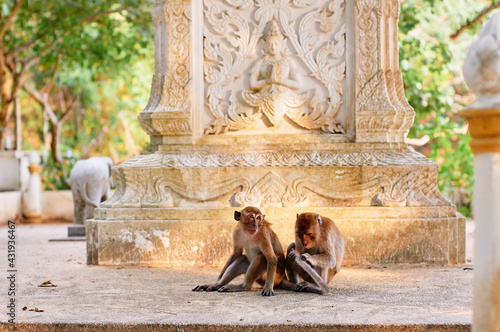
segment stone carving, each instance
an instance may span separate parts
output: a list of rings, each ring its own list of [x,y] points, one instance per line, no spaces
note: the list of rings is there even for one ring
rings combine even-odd
[[[395,0],[360,0],[355,3],[357,36],[357,43],[358,47],[356,51],[358,63],[356,74],[356,121],[357,141],[364,141],[403,142],[406,135],[413,122],[414,112],[404,96],[404,88],[398,64],[397,33],[390,34],[390,31],[397,31],[397,23],[399,15],[399,2]]]
[[[273,20],[269,34],[266,38],[267,52],[250,70],[250,88],[256,92],[243,91],[242,96],[245,102],[251,106],[256,107],[258,112],[263,112],[274,126],[279,122],[289,109],[294,109],[303,105],[306,101],[307,93],[300,94],[294,91],[302,88],[302,79],[298,72],[298,68],[294,61],[289,58],[287,54],[283,52],[283,48],[285,39],[279,29],[277,22]]]
[[[345,11],[344,0],[336,0],[326,1],[327,9],[320,7],[311,7],[308,13],[301,18],[295,17],[291,4],[299,8],[307,8],[319,2],[310,0],[283,0],[278,2],[266,0],[227,0],[228,8],[224,11],[220,9],[220,4],[210,0],[205,0],[205,17],[210,29],[205,29],[204,53],[205,57],[204,71],[207,88],[207,106],[214,119],[205,134],[217,134],[249,128],[259,120],[263,112],[274,127],[285,114],[300,127],[311,130],[319,130],[329,133],[345,133],[336,118],[342,104],[343,84],[345,78],[345,23],[342,19]],[[242,98],[248,106],[241,105],[231,84],[237,80],[256,46],[258,40],[269,24],[271,29],[266,40],[269,52],[251,67],[249,87],[253,92],[241,91]],[[283,33],[310,76],[316,80],[316,88],[310,91],[299,93],[302,83],[299,67],[289,54],[283,51],[286,42]],[[253,10],[253,20],[247,20],[239,12]],[[326,36],[333,35],[332,39],[323,38],[319,43],[317,26]],[[293,23],[295,19],[300,20],[298,30]],[[328,92],[323,96],[323,89]],[[224,95],[228,95],[226,103]]]
[[[473,104],[471,108],[492,108],[496,105],[500,105],[500,13],[496,13],[488,22],[474,40],[467,54],[463,69],[464,79],[471,90],[478,95],[478,100]]]
[[[111,168],[114,162],[108,157],[92,157],[92,158],[77,161],[70,174],[70,181],[74,204],[74,214],[73,225],[85,225],[85,221],[94,217],[94,209],[99,207],[102,200],[110,199],[110,182]]]
[[[252,154],[227,156],[223,158],[212,155],[202,160],[189,155],[178,156],[181,162],[172,163],[172,156],[149,156],[146,161],[153,169],[146,173],[142,172],[144,161],[137,161],[135,169],[133,159],[115,169],[114,175],[118,182],[127,182],[127,188],[118,186],[115,195],[104,203],[104,207],[172,207],[179,206],[181,200],[198,204],[218,204],[223,206],[240,205],[272,206],[278,207],[326,204],[336,204],[347,205],[359,203],[378,206],[408,206],[449,205],[449,202],[442,197],[436,185],[437,173],[437,166],[418,153],[404,154],[400,153],[386,154],[331,154],[325,153],[308,155],[292,154],[284,156]],[[210,168],[217,167],[235,169],[243,167],[270,167],[275,167],[257,179],[236,174],[226,176]],[[187,187],[183,182],[179,168],[189,169],[193,172],[191,184]],[[319,170],[314,176],[307,174],[306,167],[344,167]],[[395,167],[391,174],[379,174],[378,167]],[[298,168],[292,175],[286,170],[280,171],[284,167]],[[358,167],[364,167],[365,177],[359,178]],[[170,171],[168,177],[162,169]],[[331,177],[330,181],[325,181],[325,176]]]
[[[453,205],[442,197],[437,186],[438,165],[408,148],[403,140],[413,122],[414,112],[405,98],[397,47],[399,4],[397,0],[155,0],[153,19],[155,30],[155,68],[150,101],[138,118],[152,139],[147,152],[112,169],[117,185],[114,195],[96,210],[96,218],[88,223],[88,262],[94,264],[151,263],[219,262],[227,247],[224,240],[232,229],[230,215],[237,205],[267,207],[282,239],[293,241],[289,222],[299,210],[312,209],[332,216],[349,236],[353,249],[346,259],[354,263],[425,262],[462,263],[465,256],[465,222]],[[394,249],[381,251],[388,238]],[[165,250],[163,239],[175,250]],[[209,234],[221,234],[216,240]]]
[[[154,5],[153,16],[157,34],[155,42],[159,51],[155,63],[155,74],[153,78],[150,100],[148,104],[139,116],[140,122],[143,129],[153,136],[192,135],[191,118],[191,90],[192,74],[190,69],[191,57],[191,4],[186,1],[169,1],[161,6]],[[165,43],[168,38],[169,47]],[[167,52],[166,56],[161,52]]]
[[[324,152],[320,153],[308,152],[286,152],[230,154],[205,154],[201,155],[183,154],[156,154],[137,156],[120,165],[127,168],[139,168],[147,166],[151,167],[174,168],[185,168],[232,167],[333,167],[356,166],[386,166],[409,165],[423,166],[436,164],[417,152],[408,151],[406,152],[384,152],[347,153],[338,153]]]
[[[436,184],[437,176],[437,167],[432,170],[427,168],[411,171],[392,181],[386,176],[386,181],[382,187],[382,192],[376,195],[372,201],[372,205],[377,206],[420,206],[447,205],[451,203],[442,196]]]

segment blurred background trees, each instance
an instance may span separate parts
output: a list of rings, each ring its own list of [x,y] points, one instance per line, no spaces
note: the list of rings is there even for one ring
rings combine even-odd
[[[82,1],[60,0],[43,1],[25,0],[0,0],[0,83],[1,90],[0,129],[0,147],[5,145],[7,136],[14,140],[16,108],[22,119],[22,150],[39,150],[43,154],[44,170],[42,176],[45,187],[52,189],[67,189],[66,179],[76,160],[96,155],[109,155],[117,164],[144,150],[147,145],[147,135],[141,130],[136,117],[147,103],[154,66],[153,34],[151,19],[151,10],[154,0],[90,0]],[[416,112],[415,124],[409,134],[410,144],[417,150],[438,163],[440,168],[439,185],[442,192],[456,204],[462,213],[469,216],[473,181],[473,159],[468,143],[469,139],[465,123],[456,113],[475,99],[468,91],[461,77],[461,67],[468,47],[481,25],[500,4],[499,0],[400,0],[401,6],[399,39],[400,45],[400,65],[404,78],[407,97]]]

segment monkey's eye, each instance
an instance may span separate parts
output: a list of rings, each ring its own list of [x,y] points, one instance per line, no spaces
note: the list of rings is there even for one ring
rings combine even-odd
[[[257,215],[256,219],[259,220],[261,219],[261,216],[259,215]]]

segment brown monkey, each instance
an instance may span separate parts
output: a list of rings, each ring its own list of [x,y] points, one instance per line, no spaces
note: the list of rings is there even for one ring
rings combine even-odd
[[[201,285],[193,288],[193,291],[213,291],[226,292],[247,291],[251,290],[252,286],[255,281],[264,286],[261,295],[268,296],[274,295],[273,288],[279,285],[284,278],[285,272],[285,260],[283,248],[277,236],[271,228],[271,224],[264,219],[265,217],[259,209],[255,207],[246,207],[241,212],[235,211],[234,217],[239,223],[235,230],[233,235],[234,241],[234,251],[221,272],[215,285]],[[242,285],[227,285],[232,280],[241,274],[245,274],[244,281]]]
[[[339,272],[342,262],[344,254],[344,240],[342,235],[332,220],[314,213],[303,213],[297,216],[295,227],[296,241],[289,246],[287,251],[286,268],[289,282],[296,285],[292,288],[296,291],[311,292],[325,295],[328,291],[328,284],[335,274]],[[299,277],[304,281],[299,283]],[[286,288],[290,288],[289,284]]]

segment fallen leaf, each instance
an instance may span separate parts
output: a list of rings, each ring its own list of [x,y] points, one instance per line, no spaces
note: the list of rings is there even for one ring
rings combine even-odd
[[[120,267],[122,266],[118,267],[117,266],[117,270],[122,269],[124,269],[124,267]]]
[[[82,262],[78,262],[78,264],[82,264]]]
[[[242,318],[240,318],[240,321],[244,321],[244,319]]]
[[[57,287],[57,285],[54,285],[49,279],[48,281],[41,283],[43,284],[38,285],[38,287]]]
[[[26,306],[21,309],[24,311],[26,311],[28,308]]]
[[[464,267],[463,270],[473,270],[473,268],[471,267]]]
[[[311,310],[316,310],[320,309],[331,308],[335,306],[331,305],[328,305],[330,306],[325,306],[314,308]]]

